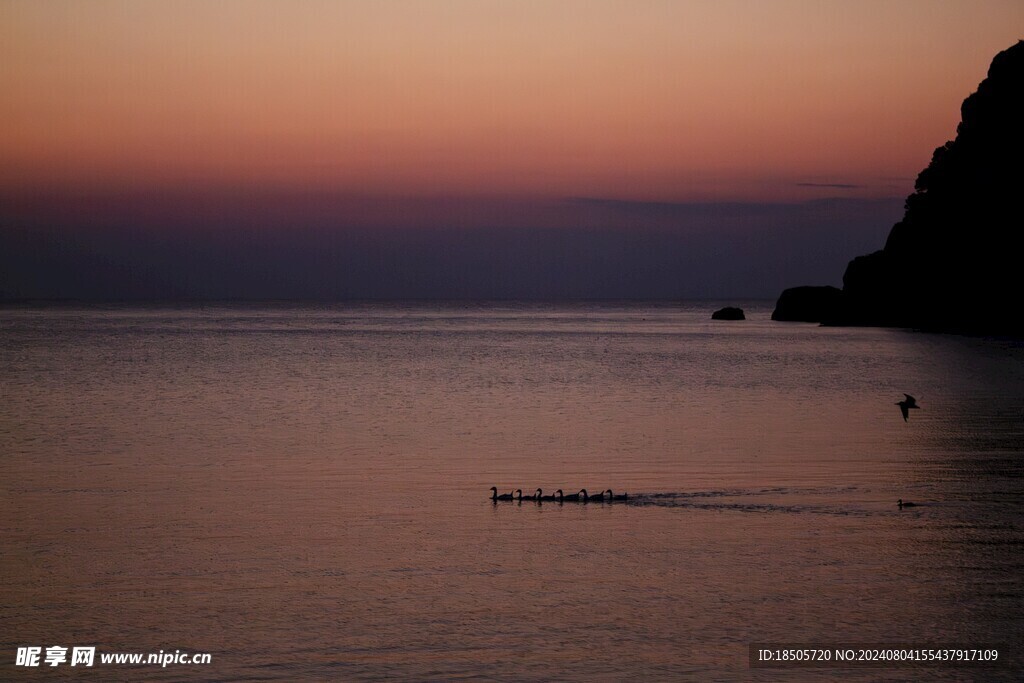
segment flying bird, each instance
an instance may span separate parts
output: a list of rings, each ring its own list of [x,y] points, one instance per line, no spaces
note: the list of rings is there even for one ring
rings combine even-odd
[[[896,405],[900,406],[901,411],[904,421],[908,421],[909,411],[911,409],[917,409],[921,408],[917,404],[916,399],[912,396],[904,393],[905,399],[904,401],[896,402]]]

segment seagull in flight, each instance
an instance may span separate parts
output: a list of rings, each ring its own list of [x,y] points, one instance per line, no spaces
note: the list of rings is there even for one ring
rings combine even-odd
[[[904,421],[908,421],[909,411],[911,409],[917,409],[921,408],[917,404],[916,399],[912,396],[908,394],[904,394],[906,400],[897,402],[896,405],[900,406],[901,411]]]

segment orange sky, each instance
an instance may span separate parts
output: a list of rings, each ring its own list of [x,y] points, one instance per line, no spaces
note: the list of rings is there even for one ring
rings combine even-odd
[[[824,195],[885,196],[906,194],[936,146],[954,136],[961,101],[977,86],[994,54],[1024,36],[1024,2],[1000,2],[757,2],[457,0],[340,2],[251,0],[138,2],[0,0],[0,186],[105,189],[196,186],[247,186],[328,190],[357,194],[549,196],[592,196],[675,201],[702,199],[791,199]],[[848,184],[858,188],[810,187],[799,183]]]

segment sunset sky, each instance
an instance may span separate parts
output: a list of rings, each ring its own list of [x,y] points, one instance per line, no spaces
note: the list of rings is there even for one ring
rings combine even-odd
[[[954,136],[961,103],[984,76],[992,57],[1024,36],[1024,4],[1017,0],[972,2],[908,1],[813,2],[553,1],[268,1],[256,0],[119,2],[0,0],[0,205],[3,231],[44,223],[51,237],[95,223],[121,228],[187,230],[168,195],[219,207],[193,215],[192,228],[242,230],[254,213],[239,196],[263,203],[258,215],[289,212],[308,227],[295,197],[317,196],[317,226],[328,228],[332,211],[338,225],[412,228],[429,215],[431,227],[500,228],[498,216],[532,227],[558,225],[566,201],[587,200],[587,212],[569,212],[573,228],[585,228],[596,206],[788,203],[825,199],[901,202],[936,147]],[[874,242],[899,216],[889,206],[866,215]],[[643,219],[605,217],[605,227],[647,228]],[[8,277],[7,292],[31,292]],[[172,208],[145,204],[156,193]],[[83,217],[82,197],[97,197]],[[137,224],[156,213],[152,226]]]

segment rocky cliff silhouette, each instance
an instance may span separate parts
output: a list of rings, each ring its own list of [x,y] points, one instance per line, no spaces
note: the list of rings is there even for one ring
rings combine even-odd
[[[906,200],[904,218],[893,226],[883,250],[851,260],[844,275],[842,295],[816,317],[827,324],[902,326],[929,330],[1023,336],[1024,318],[1016,312],[1019,305],[1021,253],[1017,246],[1022,223],[1024,192],[1024,40],[995,56],[985,79],[963,103],[956,137],[935,150],[931,163],[918,175],[914,192]],[[784,312],[775,319],[787,319]]]

